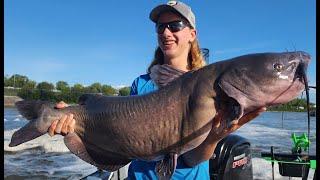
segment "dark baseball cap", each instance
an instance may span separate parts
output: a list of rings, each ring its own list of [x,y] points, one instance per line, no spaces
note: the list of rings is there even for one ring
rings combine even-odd
[[[159,5],[153,9],[150,13],[149,17],[153,22],[157,23],[158,18],[161,13],[169,11],[173,11],[176,12],[186,19],[195,30],[196,26],[195,21],[195,16],[190,7],[187,5],[179,1],[169,1],[165,4],[163,4]]]

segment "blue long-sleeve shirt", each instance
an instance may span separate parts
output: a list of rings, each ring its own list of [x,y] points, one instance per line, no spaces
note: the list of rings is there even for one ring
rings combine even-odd
[[[183,159],[179,156],[176,169],[171,179],[176,180],[182,180],[180,179],[187,180],[202,179],[206,180],[206,179],[210,180],[209,173],[209,161],[205,161],[193,167],[190,167],[183,163]],[[139,160],[133,160],[129,166],[128,175],[128,179],[158,179],[155,170],[156,162],[145,161]],[[154,91],[158,89],[157,85],[153,82],[148,74],[145,74],[138,77],[133,81],[130,92],[130,95],[139,95],[147,93]]]

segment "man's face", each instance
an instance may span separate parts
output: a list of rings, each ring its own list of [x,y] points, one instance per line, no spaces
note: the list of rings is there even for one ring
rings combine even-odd
[[[196,35],[196,31],[195,30],[188,27],[186,27],[181,30],[176,32],[172,32],[167,28],[165,28],[162,34],[158,34],[158,43],[166,59],[167,58],[174,58],[180,56],[185,53],[188,54],[190,46],[190,42],[191,42],[195,39]],[[171,12],[165,12],[160,15],[157,23],[168,23],[170,22],[182,20],[183,18]]]

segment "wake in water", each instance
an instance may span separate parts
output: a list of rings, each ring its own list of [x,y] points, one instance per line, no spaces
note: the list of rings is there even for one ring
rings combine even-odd
[[[15,147],[11,147],[7,146],[9,145],[12,134],[19,129],[15,129],[13,130],[5,131],[4,134],[4,151],[7,152],[15,152],[27,150],[31,149],[38,148],[42,149],[45,153],[52,152],[69,152],[69,150],[65,145],[63,141],[63,136],[57,136],[51,137],[47,134],[44,135],[31,141],[25,143]]]
[[[29,178],[44,179],[52,178],[61,179],[79,179],[84,176],[93,172],[96,171],[96,167],[93,166],[83,161],[76,156],[69,152],[63,141],[63,137],[61,136],[50,137],[49,135],[45,135],[33,140],[15,147],[8,147],[10,140],[11,136],[17,129],[13,130],[5,131],[4,150],[4,178],[21,179]]]

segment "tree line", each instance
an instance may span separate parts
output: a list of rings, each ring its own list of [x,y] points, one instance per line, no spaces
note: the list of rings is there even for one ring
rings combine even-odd
[[[307,100],[303,98],[297,98],[285,104],[278,105],[273,107],[269,107],[268,110],[271,111],[288,111],[303,112],[307,110]],[[314,106],[315,104],[310,102],[309,106],[310,110],[315,111],[316,107]]]
[[[67,82],[63,81],[59,81],[55,84],[45,81],[37,83],[36,81],[30,80],[27,76],[15,74],[11,76],[5,75],[4,78],[4,95],[17,95],[23,99],[34,100],[39,100],[37,99],[52,101],[56,102],[59,101],[63,101],[69,103],[76,103],[81,95],[87,93],[98,93],[103,95],[112,96],[125,96],[129,95],[130,91],[130,87],[123,87],[118,90],[109,85],[96,82],[88,86],[85,86],[79,83],[77,83],[72,86],[70,86]]]

